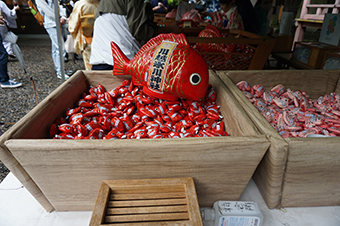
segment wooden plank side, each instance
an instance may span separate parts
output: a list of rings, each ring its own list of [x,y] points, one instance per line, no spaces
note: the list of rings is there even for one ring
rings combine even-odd
[[[182,192],[164,192],[148,193],[130,194],[111,194],[110,196],[110,200],[129,200],[148,199],[152,199],[171,198],[185,198],[186,196],[185,192],[184,191]]]
[[[188,212],[189,214],[189,218],[194,224],[195,225],[199,226],[199,225],[203,226],[203,221],[201,215],[201,213],[198,201],[195,187],[194,180],[191,178],[186,184],[187,203]]]
[[[169,177],[191,177],[195,178],[197,193],[201,206],[211,206],[216,201],[222,198],[236,201],[240,196],[269,145],[268,140],[263,136],[250,136],[248,137],[222,137],[154,140],[113,140],[109,141],[95,140],[11,140],[6,143],[15,157],[25,168],[55,206],[57,210],[91,210],[95,201],[98,188],[102,180],[136,179],[163,178],[165,174]],[[225,178],[225,180],[218,180],[218,178]]]
[[[106,180],[105,183],[107,183],[111,188],[116,190],[116,189],[125,187],[125,189],[138,188],[145,187],[150,188],[159,187],[157,188],[170,186],[172,187],[171,189],[184,190],[184,185],[186,182],[190,177],[188,178],[178,177],[180,178],[165,178],[149,179],[145,179],[125,180]],[[143,141],[147,140],[149,139],[143,139]]]
[[[154,207],[156,206],[144,207],[137,207],[117,208],[108,208],[106,214],[107,215],[120,215],[125,214],[123,215],[129,214],[133,214],[152,213],[160,213],[183,212],[188,212],[188,208],[187,205],[178,205],[176,206],[160,206]]]
[[[152,186],[146,186],[140,185],[142,186],[132,186],[128,188],[126,187],[114,186],[113,188],[111,185],[111,189],[112,187],[114,191],[114,194],[135,194],[137,193],[142,194],[155,193],[174,192],[182,192],[185,190],[184,189],[183,185],[176,185],[178,186],[170,185],[157,185],[150,187]]]
[[[230,91],[227,87],[216,74],[212,71],[210,71],[209,81],[218,95],[217,96],[216,102],[220,107],[220,111],[223,117],[223,120],[225,124],[226,130],[230,136],[241,136],[245,134],[249,134],[253,135],[260,134],[257,128],[252,122],[240,104],[235,99]]]
[[[183,199],[167,199],[147,200],[136,200],[116,201],[111,201],[108,203],[108,207],[112,208],[117,207],[121,207],[148,206],[157,206],[176,205],[186,205],[187,201],[185,198],[181,198]]]
[[[106,211],[108,200],[110,193],[110,187],[104,182],[102,182],[97,196],[96,202],[94,206],[95,207],[92,213],[91,219],[90,222],[89,226],[97,226],[103,223],[104,223],[104,218]]]
[[[339,93],[340,93],[340,76],[339,79],[338,79],[336,87],[334,92]],[[336,70],[334,70],[334,73],[340,74],[340,69]]]
[[[180,221],[172,221],[154,222],[138,222],[138,226],[197,226],[192,222],[188,220],[184,220]],[[125,222],[123,223],[114,223],[102,224],[99,226],[135,226],[136,224],[136,222]]]
[[[287,160],[288,152],[288,145],[281,140],[274,137],[269,137],[270,143],[271,141],[271,146],[258,166],[253,176],[253,178],[259,190],[269,209],[277,208],[281,208],[281,200],[284,175]]]
[[[135,224],[139,224],[139,222],[155,221],[162,222],[160,221],[179,220],[189,220],[188,218],[188,214],[186,213],[164,213],[160,214],[143,214],[133,215],[129,215],[123,216],[125,215],[115,216],[106,216],[105,218],[105,222],[109,223],[118,222],[135,222]]]
[[[336,206],[340,205],[340,178],[339,174],[340,170],[340,140],[339,136],[334,138],[288,138],[289,148],[289,153],[285,179],[282,197],[282,206],[287,207],[312,206]]]

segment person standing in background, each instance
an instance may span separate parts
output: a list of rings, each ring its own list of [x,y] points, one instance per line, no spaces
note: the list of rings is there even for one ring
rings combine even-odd
[[[16,11],[20,9],[19,5],[14,6],[12,10],[10,10],[7,6],[5,2],[1,1],[0,0],[0,5],[1,15],[3,16],[5,23],[4,25],[0,26],[0,31],[2,38],[2,39],[4,39],[8,31],[8,27],[13,28],[17,28],[17,25],[16,20],[17,16]],[[7,41],[5,41],[3,40],[2,42],[5,49],[10,57],[15,58],[15,56],[12,49],[12,43]]]
[[[225,29],[229,29],[244,30],[243,21],[241,15],[238,13],[237,6],[234,2],[234,0],[220,0],[221,7],[221,11],[223,22],[222,28]]]
[[[73,10],[68,21],[68,29],[74,39],[75,43],[75,47],[77,54],[82,54],[85,67],[86,70],[91,70],[92,66],[89,61],[90,61],[91,51],[91,46],[93,34],[93,30],[94,20],[99,2],[101,0],[80,0],[75,3]]]
[[[255,5],[255,10],[257,18],[258,33],[257,34],[262,36],[266,36],[267,34],[271,32],[271,30],[269,26],[269,19],[267,18],[271,18],[271,13],[270,11],[272,10],[273,0],[258,0]]]
[[[57,76],[60,80],[62,78],[61,71],[61,64],[59,54],[60,51],[63,53],[64,59],[66,56],[66,51],[64,47],[64,38],[66,38],[66,19],[67,19],[66,15],[66,11],[63,7],[58,4],[59,6],[60,17],[59,21],[61,26],[62,34],[63,32],[62,39],[62,46],[63,50],[59,50],[57,31],[57,24],[55,20],[54,9],[54,1],[58,1],[56,0],[36,0],[37,8],[41,15],[43,16],[44,20],[44,27],[50,38],[52,47],[52,58],[54,63]],[[66,80],[70,76],[65,75]]]
[[[163,14],[167,13],[169,10],[169,5],[167,0],[151,0],[151,4],[153,8],[154,13],[158,13]]]
[[[255,13],[255,9],[251,1],[249,0],[238,0],[234,3],[236,3],[238,11],[242,18],[244,27],[244,30],[255,34],[259,32],[258,29],[256,11]]]
[[[126,56],[130,59],[132,59],[142,46],[153,37],[161,33],[179,33],[183,30],[178,27],[179,22],[175,22],[167,27],[158,27],[154,20],[153,12],[151,3],[147,0],[143,1],[139,0],[101,0],[98,6],[94,26],[94,32],[91,47],[91,52],[90,63],[92,66],[92,70],[113,70],[113,60],[111,46],[111,42],[115,42]]]
[[[17,82],[10,78],[8,74],[8,70],[7,66],[8,60],[8,54],[2,43],[2,36],[0,33],[0,84],[1,88],[14,88],[22,86],[22,83]],[[4,26],[6,23],[6,22],[3,16],[1,14],[0,17],[0,26]]]

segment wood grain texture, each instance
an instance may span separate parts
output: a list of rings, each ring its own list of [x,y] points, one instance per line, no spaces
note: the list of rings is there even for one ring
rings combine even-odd
[[[339,80],[337,82],[336,87],[334,92],[339,93],[340,93],[340,77]],[[340,74],[340,69],[336,70],[332,70],[334,71],[334,73]]]
[[[297,138],[293,139],[289,138],[287,140],[289,144],[289,152],[282,197],[282,206],[297,207],[302,206],[336,206],[340,205],[340,137],[334,138]]]
[[[268,146],[268,142],[264,137],[258,136],[251,137],[227,137],[215,139],[191,139],[171,141],[163,140],[156,141],[152,140],[136,140],[127,142],[123,140],[109,141],[109,142],[98,140],[86,142],[60,141],[50,140],[45,148],[40,145],[45,140],[11,140],[6,143],[19,161],[29,173],[48,198],[54,205],[57,210],[88,210],[92,208],[100,181],[106,179],[116,179],[161,178],[165,175],[172,177],[193,176],[197,182],[197,192],[201,206],[211,206],[213,202],[223,198],[233,200],[238,200]]]
[[[238,200],[257,166],[270,144],[266,136],[259,131],[216,74],[210,71],[210,82],[216,91],[218,97],[216,101],[224,118],[226,130],[231,136],[225,137],[146,140],[58,140],[46,139],[50,127],[55,119],[72,106],[87,89],[89,85],[97,86],[100,82],[107,90],[117,87],[123,80],[131,78],[130,76],[112,76],[112,71],[81,71],[74,75],[29,113],[30,118],[26,118],[17,125],[12,137],[8,137],[5,143],[6,147],[29,175],[55,209],[60,211],[75,210],[92,210],[99,185],[102,180],[164,178],[164,176],[171,177],[191,177],[195,178],[198,199],[201,206],[211,206],[216,201],[221,199]],[[63,102],[67,99],[67,103]]]
[[[271,145],[256,171],[253,177],[261,193],[269,208],[288,207],[320,206],[329,205],[339,205],[339,191],[340,183],[339,170],[340,138],[288,138],[283,140],[281,137],[243,95],[234,84],[240,81],[246,81],[251,85],[259,84],[263,85],[265,89],[269,89],[278,84],[282,84],[288,89],[305,91],[313,98],[317,98],[322,95],[328,94],[335,91],[338,86],[340,70],[323,70],[307,71],[303,70],[293,71],[289,71],[256,71],[250,72],[246,71],[241,73],[236,71],[218,72],[218,74],[227,85],[246,110],[248,115],[259,128],[263,132],[268,135]]]
[[[146,223],[138,222],[138,226],[196,226],[196,225],[189,221],[173,221],[169,222],[148,222]],[[134,222],[130,223],[125,223],[119,224],[121,223],[107,224],[103,224],[99,226],[134,226],[137,224]]]
[[[110,188],[105,182],[101,182],[100,188],[98,193],[97,197],[92,214],[89,226],[101,225],[103,223],[104,223],[107,205],[109,201],[110,193]]]

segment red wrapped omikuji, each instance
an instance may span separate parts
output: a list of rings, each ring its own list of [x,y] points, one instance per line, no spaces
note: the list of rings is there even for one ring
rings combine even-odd
[[[139,86],[134,86],[129,80],[125,80],[121,85],[111,90],[107,91],[100,85],[90,88],[88,93],[84,93],[81,99],[77,102],[75,107],[66,111],[65,116],[57,119],[50,129],[50,137],[56,139],[135,139],[150,138],[154,139],[163,138],[208,137],[219,136],[227,136],[219,109],[215,102],[216,98],[216,92],[209,85],[207,94],[201,102],[184,99],[180,99],[173,101],[160,99],[150,96],[143,92],[143,87]]]

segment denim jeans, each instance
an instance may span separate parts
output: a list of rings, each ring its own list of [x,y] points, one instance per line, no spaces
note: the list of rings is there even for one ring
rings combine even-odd
[[[59,51],[58,40],[56,27],[52,27],[50,28],[46,28],[46,30],[50,38],[52,47],[52,57],[55,67],[57,74],[61,74],[61,64],[60,60]],[[62,37],[63,58],[63,61],[66,55],[66,51],[64,48],[64,42]]]
[[[9,80],[8,72],[7,68],[8,58],[8,54],[2,43],[2,36],[0,35],[0,68],[0,82],[5,82]]]

